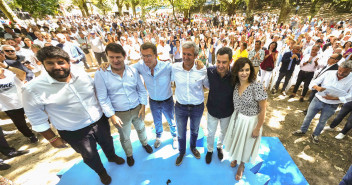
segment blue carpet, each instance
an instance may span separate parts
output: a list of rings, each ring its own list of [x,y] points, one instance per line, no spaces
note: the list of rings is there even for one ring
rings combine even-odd
[[[244,184],[252,185],[281,184],[287,184],[291,185],[298,184],[308,184],[304,177],[299,170],[277,137],[262,137],[259,155],[254,164],[247,163],[242,180],[238,181],[234,179],[237,168],[231,168],[230,163],[226,158],[226,153],[222,162],[218,160],[216,150],[213,154],[213,159],[210,165],[205,163],[206,146],[206,138],[201,129],[197,143],[197,147],[201,155],[201,159],[196,159],[191,153],[189,149],[189,138],[187,141],[187,150],[184,160],[180,166],[175,166],[175,162],[178,155],[178,150],[174,150],[171,145],[172,141],[170,133],[164,133],[162,139],[162,145],[157,149],[151,154],[146,153],[136,136],[136,132],[132,130],[131,137],[133,145],[135,163],[133,167],[129,167],[126,163],[122,165],[118,165],[108,162],[99,145],[98,147],[101,159],[108,173],[112,178],[112,185],[166,185],[167,181],[171,181],[168,185],[221,185]],[[80,160],[71,167],[61,170],[58,174],[61,179],[59,185],[88,185],[102,184],[98,175]],[[118,135],[114,135],[114,141],[116,154],[126,159],[125,154],[120,144]],[[154,138],[149,140],[149,144],[153,144],[155,140],[155,135],[151,129],[147,127],[148,138]]]

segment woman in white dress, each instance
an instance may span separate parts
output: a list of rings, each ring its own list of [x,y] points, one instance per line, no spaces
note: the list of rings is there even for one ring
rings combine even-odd
[[[242,177],[244,169],[244,164],[250,162],[254,162],[258,154],[262,130],[262,126],[265,118],[267,93],[264,89],[263,85],[255,80],[254,66],[248,58],[241,58],[236,61],[234,66],[231,71],[235,88],[233,97],[234,105],[234,112],[232,116],[224,139],[225,151],[228,152],[229,159],[231,162],[231,167],[235,167],[239,162],[240,164],[236,173],[236,180],[240,180]]]

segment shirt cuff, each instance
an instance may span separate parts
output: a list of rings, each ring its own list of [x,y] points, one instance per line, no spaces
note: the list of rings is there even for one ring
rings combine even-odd
[[[114,115],[115,115],[115,112],[111,110],[104,110],[104,113],[107,118],[109,118]]]
[[[36,125],[32,125],[32,130],[36,131],[37,132],[43,132],[49,129],[50,129],[50,127],[49,123],[44,123],[42,124]]]

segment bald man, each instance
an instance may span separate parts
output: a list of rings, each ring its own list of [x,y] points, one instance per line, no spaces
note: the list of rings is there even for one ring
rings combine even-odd
[[[276,89],[271,92],[275,93],[275,90],[278,91],[279,86],[282,79],[285,77],[285,80],[281,91],[285,96],[285,90],[288,83],[292,75],[296,65],[300,64],[300,54],[299,54],[301,49],[299,45],[294,45],[291,51],[284,53],[284,54],[281,61],[281,67],[279,71],[279,76],[277,82],[276,80],[275,88]]]

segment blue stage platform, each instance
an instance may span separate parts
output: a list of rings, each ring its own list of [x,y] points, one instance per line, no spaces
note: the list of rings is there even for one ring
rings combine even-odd
[[[189,139],[188,141],[186,155],[180,166],[175,166],[175,161],[178,154],[178,150],[174,150],[171,145],[172,141],[171,135],[167,132],[163,134],[162,141],[162,145],[156,150],[153,146],[154,151],[153,154],[147,154],[141,146],[134,130],[131,137],[133,145],[135,164],[133,167],[129,167],[126,163],[122,165],[118,165],[108,162],[105,156],[98,145],[99,152],[103,163],[109,174],[112,178],[112,185],[166,185],[168,181],[170,185],[230,185],[234,184],[249,185],[283,184],[294,185],[308,184],[304,177],[289,155],[280,141],[277,137],[262,137],[261,144],[258,157],[255,164],[246,164],[244,175],[241,181],[235,181],[235,176],[237,168],[231,168],[230,163],[225,156],[223,161],[218,160],[216,151],[214,151],[213,159],[210,165],[205,163],[206,145],[206,139],[201,129],[197,143],[197,147],[201,154],[201,159],[196,159],[191,153],[189,149]],[[71,167],[61,170],[58,174],[61,179],[58,185],[90,185],[101,184],[98,175],[80,160]],[[113,136],[117,155],[126,158],[125,154],[120,144],[118,135]],[[148,138],[154,138],[149,140],[150,145],[154,144],[155,138],[152,129],[147,128],[148,134]]]

